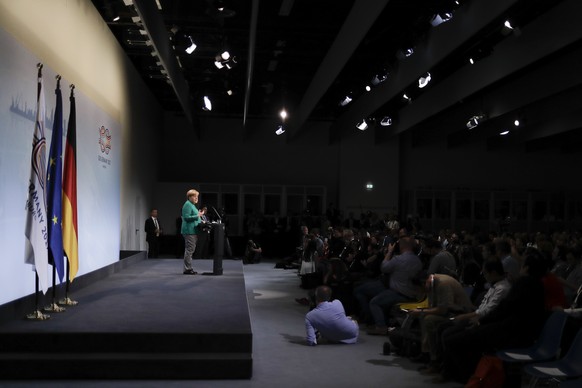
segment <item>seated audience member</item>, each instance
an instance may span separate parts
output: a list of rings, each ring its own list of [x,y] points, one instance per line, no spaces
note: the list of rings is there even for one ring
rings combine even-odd
[[[368,334],[373,335],[386,335],[388,331],[385,314],[395,305],[399,303],[411,302],[419,299],[419,287],[414,282],[419,276],[422,269],[422,262],[414,252],[416,241],[410,237],[403,237],[399,239],[400,255],[393,256],[395,244],[389,245],[381,265],[381,269],[382,273],[388,276],[388,286],[375,295],[369,302],[368,309],[374,320],[375,328],[368,330]],[[361,308],[367,300],[360,295],[356,295]]]
[[[565,293],[559,278],[552,272],[550,270],[551,263],[549,259],[544,259],[547,267],[547,271],[542,278],[542,282],[544,287],[545,300],[545,304],[546,310],[550,311],[558,307],[562,307],[562,308],[566,306],[566,300]]]
[[[330,258],[336,258],[340,256],[345,246],[345,243],[343,237],[343,229],[340,227],[334,227],[331,236],[328,241],[328,254]]]
[[[306,315],[305,320],[307,343],[311,346],[318,345],[316,331],[326,340],[331,342],[352,344],[357,342],[359,330],[357,322],[346,316],[342,303],[338,300],[331,301],[331,288],[327,286],[320,286],[316,288],[315,295],[317,306]]]
[[[566,259],[568,264],[568,274],[566,278],[559,279],[562,283],[566,299],[566,303],[572,303],[576,295],[577,290],[582,286],[582,273],[581,256],[581,252],[579,247],[575,247],[570,250],[566,255]]]
[[[582,286],[580,286],[570,307],[566,309],[563,310],[565,313],[577,318],[582,318]]]
[[[423,252],[427,253],[430,256],[427,274],[445,274],[457,278],[457,269],[455,257],[451,253],[444,249],[439,241],[433,240],[427,240],[425,243]]]
[[[439,353],[439,340],[438,329],[441,324],[448,322],[450,317],[455,314],[466,313],[472,309],[472,305],[468,295],[459,281],[449,275],[441,274],[430,274],[427,279],[425,285],[429,300],[429,308],[425,309],[416,309],[409,312],[411,316],[420,317],[421,331],[421,352],[430,355],[430,362],[427,368],[427,372],[438,372],[440,369],[441,355]]]
[[[459,333],[443,338],[443,343],[445,359],[446,370],[454,371],[456,380],[465,383],[474,372],[478,362],[483,354],[509,348],[528,347],[538,338],[547,316],[544,304],[544,291],[541,279],[547,270],[541,254],[532,251],[526,255],[521,271],[521,275],[515,280],[506,298],[502,299],[498,305],[486,315],[478,319],[477,324]]]
[[[480,304],[475,311],[457,315],[450,321],[451,325],[441,325],[439,329],[441,340],[436,355],[436,360],[442,362],[429,372],[436,372],[438,369],[442,375],[439,380],[443,380],[452,375],[451,371],[445,368],[451,368],[451,365],[443,362],[442,357],[443,353],[442,344],[449,336],[462,332],[485,316],[496,308],[499,304],[509,293],[511,285],[507,279],[501,262],[495,256],[485,261],[483,268],[483,274],[489,286],[489,287]]]
[[[510,282],[514,282],[519,276],[520,270],[520,265],[516,258],[511,257],[511,246],[509,242],[503,239],[499,239],[495,241],[495,254],[501,261],[505,270],[507,278]]]

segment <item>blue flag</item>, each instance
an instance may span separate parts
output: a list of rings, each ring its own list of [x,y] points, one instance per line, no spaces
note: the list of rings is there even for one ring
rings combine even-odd
[[[61,283],[64,277],[64,257],[62,233],[62,136],[63,132],[62,115],[62,98],[59,79],[57,82],[56,95],[56,104],[54,116],[52,137],[51,139],[47,175],[47,210],[48,226],[49,248],[49,263],[55,266]]]

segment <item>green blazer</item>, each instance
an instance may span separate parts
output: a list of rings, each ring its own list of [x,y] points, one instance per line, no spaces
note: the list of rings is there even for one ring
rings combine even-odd
[[[191,202],[187,200],[184,204],[182,210],[182,219],[181,234],[186,235],[194,235],[198,234],[198,229],[197,227],[200,223],[200,219],[198,210],[195,205]]]

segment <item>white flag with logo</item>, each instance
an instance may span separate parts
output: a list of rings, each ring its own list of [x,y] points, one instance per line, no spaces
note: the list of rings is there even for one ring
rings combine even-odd
[[[48,274],[48,232],[46,212],[46,198],[45,194],[46,174],[46,149],[45,126],[45,104],[41,70],[39,68],[37,95],[37,107],[34,134],[32,143],[31,166],[30,177],[28,187],[28,196],[26,204],[26,225],[25,234],[26,238],[25,257],[25,262],[34,265],[38,275],[40,287],[45,295],[49,287]]]

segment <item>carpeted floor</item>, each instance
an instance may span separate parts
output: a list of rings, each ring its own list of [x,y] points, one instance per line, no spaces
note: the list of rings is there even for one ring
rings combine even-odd
[[[421,375],[416,370],[419,365],[401,357],[382,355],[382,347],[386,337],[369,336],[362,332],[359,342],[353,345],[319,345],[311,348],[304,344],[304,328],[303,319],[308,307],[297,304],[294,299],[305,296],[306,292],[299,287],[299,280],[295,271],[274,268],[274,262],[264,261],[259,264],[243,266],[253,334],[253,376],[251,380],[135,381],[0,381],[0,387],[165,387],[238,387],[242,388],[269,387],[283,388],[288,387],[379,387],[383,386],[398,387],[419,387],[438,386],[430,382],[431,377]],[[437,385],[443,387],[459,387],[459,384],[450,383]]]

